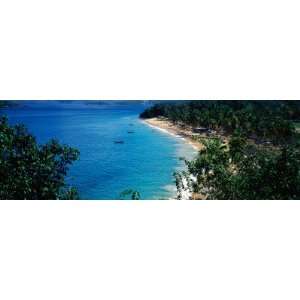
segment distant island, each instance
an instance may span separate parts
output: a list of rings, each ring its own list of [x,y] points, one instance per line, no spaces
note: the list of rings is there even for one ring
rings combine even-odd
[[[1,101],[0,114],[0,199],[135,199],[162,199],[167,200],[176,198],[176,188],[172,172],[184,168],[184,162],[177,159],[180,155],[190,158],[194,157],[195,151],[180,140],[171,138],[163,134],[158,134],[139,120],[139,114],[145,109],[163,101],[113,101],[101,100],[97,101],[85,100],[21,100],[17,101]]]
[[[9,101],[1,100],[0,105],[0,199],[132,199],[224,200],[239,199],[275,200],[280,199],[300,199],[300,101],[151,101],[102,101],[76,100]]]
[[[16,101],[0,100],[0,109],[3,108],[11,107],[16,106],[18,105]]]

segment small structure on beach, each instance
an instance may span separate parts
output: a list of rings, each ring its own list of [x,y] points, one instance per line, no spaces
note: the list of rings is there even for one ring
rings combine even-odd
[[[212,134],[216,134],[216,131],[208,128],[202,127],[196,127],[198,128],[193,128],[193,133],[198,134],[206,134],[210,135]]]
[[[209,129],[204,127],[196,127],[198,128],[193,128],[193,133],[198,133],[199,134],[204,133],[208,133],[209,131]]]

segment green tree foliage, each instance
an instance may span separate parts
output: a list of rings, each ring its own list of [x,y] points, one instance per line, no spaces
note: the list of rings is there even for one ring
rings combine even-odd
[[[185,173],[185,177],[190,183],[190,187],[193,193],[199,193],[203,195],[208,199],[300,199],[300,151],[298,145],[286,145],[280,148],[263,148],[252,144],[248,144],[241,138],[235,136],[231,139],[229,146],[225,146],[219,139],[205,141],[205,149],[200,151],[196,159],[190,162],[186,162],[189,171]],[[191,176],[196,180],[190,181]]]
[[[78,195],[76,190],[65,183],[65,178],[70,164],[79,158],[79,151],[70,147],[59,144],[57,140],[52,140],[44,145],[38,145],[35,139],[27,130],[23,125],[9,126],[7,118],[3,117],[0,120],[0,199],[77,199]]]
[[[141,198],[141,196],[139,192],[135,190],[129,189],[127,189],[120,193],[120,199],[123,200],[140,200]]]
[[[160,103],[153,106],[144,111],[140,116],[141,118],[166,117],[175,124],[194,127],[201,126],[217,130],[221,130],[230,135],[238,130],[240,134],[253,139],[257,139],[261,141],[268,140],[275,144],[279,144],[289,142],[295,138],[295,130],[293,120],[300,120],[300,102],[296,101],[191,101],[183,104],[166,104]]]
[[[7,101],[0,100],[0,108],[2,108],[6,106],[7,105]]]
[[[13,107],[18,105],[17,102],[18,101],[8,100],[10,101],[6,100],[0,100],[0,109],[3,108],[9,107]]]

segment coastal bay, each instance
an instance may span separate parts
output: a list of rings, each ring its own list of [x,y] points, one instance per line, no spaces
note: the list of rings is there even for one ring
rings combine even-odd
[[[141,195],[141,199],[168,199],[176,197],[176,189],[173,172],[184,169],[184,164],[179,157],[190,159],[195,156],[195,149],[186,141],[153,129],[139,119],[139,113],[145,109],[145,105],[140,103],[126,104],[102,103],[102,105],[75,101],[69,103],[54,101],[33,101],[31,102],[23,102],[16,106],[2,109],[0,115],[7,115],[10,124],[24,124],[36,138],[39,144],[43,144],[53,138],[57,139],[62,143],[77,148],[80,152],[79,160],[72,165],[66,179],[69,184],[77,187],[81,199],[119,199],[122,192],[128,189],[137,190]],[[123,141],[122,145],[115,143],[115,141]]]
[[[180,127],[173,124],[172,122],[165,118],[150,118],[148,119],[144,119],[143,122],[144,122],[150,126],[157,129],[174,136],[180,138],[190,145],[196,150],[198,151],[202,149],[203,149],[203,145],[200,141],[195,139],[192,131],[190,128],[180,128]]]
[[[2,105],[0,110],[1,116],[1,181],[0,198],[7,199],[130,199],[134,200],[145,199],[161,200],[168,199],[188,200],[207,199],[298,199],[300,194],[299,183],[300,154],[299,149],[299,134],[300,106],[298,102],[282,101],[263,102],[259,101],[200,101],[180,102],[174,101],[166,103],[147,101],[129,102],[95,101],[58,101],[15,101],[13,105]]]

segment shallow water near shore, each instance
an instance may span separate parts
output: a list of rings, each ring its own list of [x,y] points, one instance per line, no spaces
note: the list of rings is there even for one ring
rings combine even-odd
[[[62,143],[75,147],[80,150],[80,159],[73,164],[68,174],[67,182],[78,188],[81,199],[119,199],[121,192],[127,189],[139,190],[142,199],[168,199],[175,196],[175,186],[173,172],[181,169],[185,166],[179,157],[192,158],[196,153],[193,147],[180,138],[155,130],[140,120],[138,116],[148,105],[143,103],[123,104],[108,102],[97,105],[81,101],[75,101],[71,103],[43,101],[21,102],[21,106],[0,110],[0,115],[7,115],[11,124],[24,123],[32,133],[36,136],[39,143],[44,143],[52,138],[56,138]],[[124,141],[124,144],[116,144],[115,140]]]

